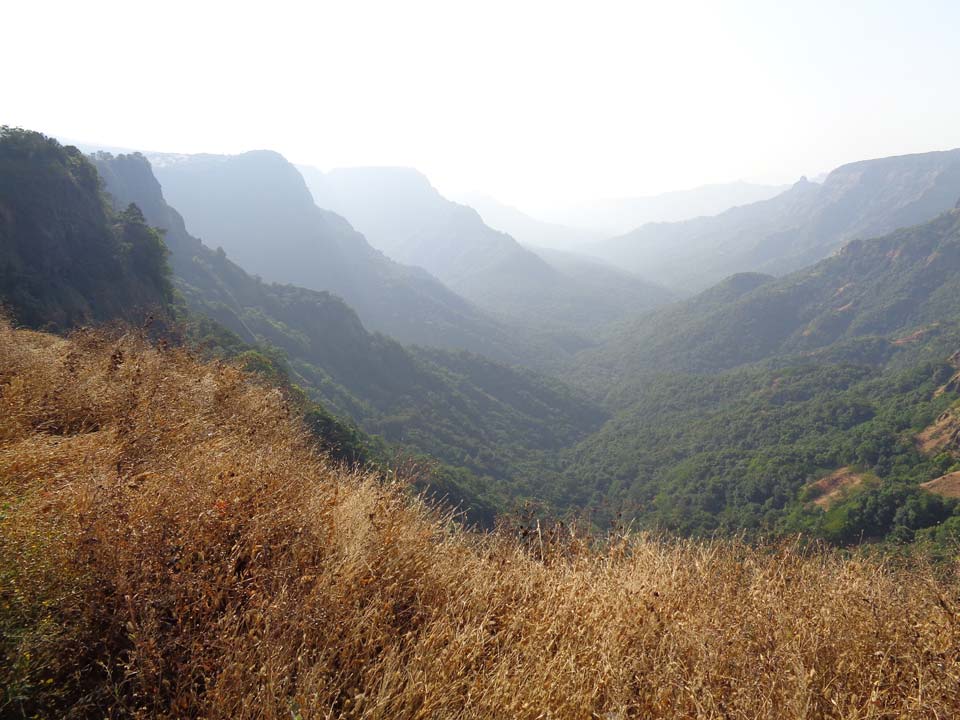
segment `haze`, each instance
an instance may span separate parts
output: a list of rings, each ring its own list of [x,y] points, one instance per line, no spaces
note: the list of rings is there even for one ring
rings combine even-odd
[[[452,3],[448,2],[224,3],[36,2],[6,5],[0,59],[6,71],[0,121],[79,140],[160,151],[233,153],[271,147],[296,162],[318,166],[403,165],[418,167],[446,194],[478,190],[523,207],[542,207],[594,198],[647,194],[737,179],[781,184],[858,159],[960,146],[960,95],[955,93],[960,6],[949,2],[669,3]]]

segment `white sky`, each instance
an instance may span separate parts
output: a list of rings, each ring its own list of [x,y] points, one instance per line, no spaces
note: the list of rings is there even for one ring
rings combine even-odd
[[[482,191],[524,207],[594,198],[652,193],[738,179],[785,183],[855,159],[960,146],[960,1],[905,1],[624,2],[422,1],[415,0],[318,2],[180,2],[23,0],[0,5],[0,121],[89,142],[162,151],[235,153],[257,148],[274,148],[292,160],[325,168],[347,165],[411,165],[423,170],[443,192]]]

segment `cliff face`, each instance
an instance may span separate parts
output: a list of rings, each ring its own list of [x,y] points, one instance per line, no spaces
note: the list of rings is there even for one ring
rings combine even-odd
[[[299,171],[276,152],[258,151],[235,156],[149,156],[168,202],[182,214],[190,231],[212,248],[221,247],[241,268],[270,282],[286,283],[312,290],[327,291],[341,297],[358,315],[367,328],[389,335],[402,342],[481,352],[497,359],[520,363],[530,360],[528,342],[462,298],[424,270],[394,262],[374,247],[341,216],[316,206]]]
[[[0,134],[0,298],[18,323],[33,327],[44,326],[62,330],[85,323],[123,319],[139,324],[147,314],[164,311],[171,299],[165,253],[161,239],[146,223],[137,207],[113,209],[102,199],[97,171],[76,148],[66,147],[38,133],[6,128]]]

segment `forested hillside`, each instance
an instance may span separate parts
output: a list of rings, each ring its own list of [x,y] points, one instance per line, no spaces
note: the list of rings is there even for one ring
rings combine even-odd
[[[650,371],[677,370],[713,372],[782,355],[801,356],[831,348],[843,348],[850,358],[880,363],[896,352],[914,349],[923,335],[928,341],[960,318],[960,209],[952,209],[931,221],[877,238],[850,242],[829,259],[780,279],[754,274],[738,274],[698,296],[624,325],[616,340],[600,351],[585,353],[580,362],[585,377],[602,369],[617,381]]]
[[[158,234],[146,224],[138,208],[122,206],[115,211],[102,199],[96,170],[75,147],[65,147],[34,132],[4,127],[0,129],[0,302],[20,324],[64,330],[83,324],[121,319],[141,325],[150,314],[164,314],[172,297],[164,246]]]
[[[960,446],[924,439],[949,435],[956,412],[956,366],[948,361],[960,345],[960,209],[877,239],[851,241],[838,254],[785,278],[746,273],[734,276],[687,301],[646,313],[609,335],[601,347],[583,350],[569,374],[585,391],[466,352],[403,345],[368,329],[340,298],[327,292],[262,281],[189,233],[182,217],[168,204],[145,156],[96,154],[91,165],[83,156],[34,134],[5,131],[7,178],[23,173],[24,183],[7,183],[3,204],[11,256],[36,265],[66,249],[93,267],[116,275],[71,285],[65,268],[33,278],[42,302],[25,302],[14,281],[4,287],[20,322],[58,327],[97,321],[134,320],[146,297],[186,319],[192,341],[272,375],[286,387],[301,386],[309,399],[301,408],[343,458],[366,458],[365,441],[385,464],[406,456],[424,469],[419,482],[464,508],[471,520],[492,525],[497,514],[525,499],[536,499],[549,512],[584,511],[600,523],[621,513],[645,525],[688,534],[743,531],[778,534],[800,529],[842,544],[862,538],[947,540],[954,531],[956,505],[947,479],[960,465]],[[546,254],[552,264],[577,273],[583,286],[610,284],[610,269],[556,252]],[[348,418],[375,439],[368,442],[333,417]],[[40,228],[40,244],[26,241]]]
[[[716,216],[698,218],[679,223],[658,223],[645,225],[625,235],[597,243],[590,248],[602,258],[672,287],[703,289],[734,273],[752,271],[779,275],[801,268],[824,258],[850,240],[875,237],[903,227],[925,222],[952,207],[960,195],[960,149],[863,161],[842,166],[830,173],[821,185],[803,179],[787,191],[771,199],[731,209]]]
[[[750,531],[776,534],[801,530],[844,543],[867,539],[950,538],[960,530],[955,494],[937,490],[943,483],[920,487],[960,468],[960,447],[951,442],[924,442],[920,438],[953,432],[957,392],[955,352],[960,344],[960,208],[927,223],[872,240],[853,241],[832,257],[780,280],[757,274],[739,274],[694,298],[628,325],[603,353],[584,354],[576,376],[618,409],[613,419],[571,453],[567,477],[571,503],[591,508],[604,501],[647,524],[685,533]]]

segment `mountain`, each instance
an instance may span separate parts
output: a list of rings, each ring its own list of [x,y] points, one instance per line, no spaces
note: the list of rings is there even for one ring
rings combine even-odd
[[[316,206],[299,172],[278,153],[257,151],[235,156],[197,155],[150,155],[156,175],[170,203],[182,214],[188,226],[210,247],[221,247],[244,269],[269,281],[286,283],[309,289],[329,291],[343,298],[356,311],[365,326],[408,343],[481,351],[492,357],[510,362],[532,362],[531,343],[487,316],[424,271],[394,262],[375,249],[340,216]]]
[[[876,236],[931,219],[952,206],[960,192],[960,149],[863,161],[836,168],[821,185],[802,180],[775,198],[731,209],[714,217],[702,217],[679,223],[646,224],[624,235],[595,244],[590,251],[612,263],[672,287],[702,289],[735,272],[764,272],[778,275],[796,270],[826,257],[849,240]]]
[[[559,224],[542,221],[514,207],[506,205],[487,195],[471,192],[455,199],[477,210],[486,225],[492,228],[510,235],[523,245],[530,247],[572,251],[582,250],[586,244],[603,239],[606,234],[600,231],[566,226]]]
[[[164,313],[172,298],[162,239],[146,224],[138,208],[122,206],[115,211],[102,199],[96,170],[75,147],[66,147],[36,132],[4,127],[0,129],[0,303],[23,325],[63,330],[89,323],[123,319],[140,325],[150,313]]]
[[[706,185],[687,190],[667,192],[658,195],[610,199],[582,205],[541,211],[538,216],[553,223],[575,228],[582,228],[607,235],[621,234],[650,222],[678,222],[702,216],[712,216],[737,206],[749,204],[771,198],[783,191],[784,187],[740,182]]]
[[[849,353],[867,353],[859,359],[885,360],[891,353],[916,345],[900,335],[917,332],[934,335],[943,330],[943,325],[960,319],[960,210],[951,209],[930,222],[896,231],[881,238],[849,241],[838,253],[808,268],[779,279],[759,274],[738,274],[690,300],[643,316],[624,326],[613,343],[581,358],[584,375],[597,372],[598,366],[615,377],[625,378],[652,371],[675,370],[714,372],[778,356],[798,356],[840,347]]]
[[[177,286],[192,311],[215,320],[251,344],[280,350],[295,381],[327,408],[358,423],[363,430],[446,463],[455,482],[433,483],[456,501],[462,501],[472,519],[492,524],[494,507],[502,510],[512,498],[536,495],[548,499],[555,490],[550,481],[557,476],[555,459],[560,450],[599,426],[606,414],[578,393],[531,372],[513,369],[470,353],[403,346],[388,337],[367,331],[354,311],[339,298],[326,292],[261,281],[234,264],[222,249],[213,251],[188,233],[182,216],[168,204],[145,156],[98,153],[92,157],[117,205],[136,201],[151,224],[163,229]]]
[[[486,310],[512,320],[558,332],[571,331],[590,337],[603,325],[669,300],[672,295],[658,286],[635,277],[610,287],[582,285],[574,274],[559,270],[506,234],[489,228],[473,208],[449,201],[437,192],[420,172],[406,168],[346,168],[323,173],[307,168],[303,170],[317,204],[344,215],[378,248],[400,262],[422,266],[455,291]]]

